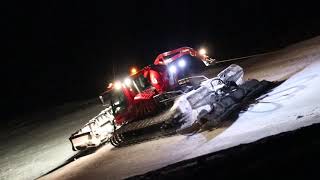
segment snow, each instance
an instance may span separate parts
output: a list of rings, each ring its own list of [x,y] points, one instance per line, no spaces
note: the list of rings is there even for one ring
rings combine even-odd
[[[320,123],[320,96],[317,95],[320,90],[320,69],[320,62],[318,61],[310,65],[302,71],[293,76],[276,88],[271,92],[257,104],[248,109],[249,110],[239,115],[239,117],[231,126],[218,136],[200,147],[194,152],[187,156],[186,159],[213,152],[242,144],[253,142],[262,138],[283,132],[290,131],[316,123]]]
[[[319,37],[292,46],[262,57],[256,57],[240,63],[244,70],[244,79],[254,78],[272,80],[289,79],[276,88],[266,97],[261,99],[259,103],[251,106],[246,112],[240,114],[235,122],[227,121],[215,130],[202,132],[193,136],[183,136],[179,135],[155,140],[117,149],[109,145],[104,146],[94,153],[80,158],[41,178],[44,179],[119,179],[147,172],[186,159],[232,147],[241,144],[255,141],[264,137],[310,125],[320,121],[320,96],[318,96],[320,79],[320,38]],[[24,117],[34,119],[28,124],[20,121],[15,128],[11,128],[0,132],[0,138],[4,144],[0,147],[0,179],[34,179],[61,165],[75,154],[72,150],[68,139],[71,133],[78,129],[90,119],[99,113],[103,109],[98,105],[92,104],[71,113],[61,115],[53,113],[36,117]],[[212,69],[209,73],[214,75],[221,70]],[[50,121],[41,122],[43,118],[50,118]]]
[[[87,105],[87,107],[79,109],[77,112],[67,114],[57,117],[54,112],[49,112],[46,116],[41,113],[40,115],[36,114],[28,118],[34,118],[29,125],[22,120],[26,118],[24,116],[16,120],[17,126],[9,127],[5,130],[0,132],[2,144],[0,147],[0,179],[34,179],[57,167],[67,160],[75,154],[72,150],[68,139],[72,132],[79,128],[93,116],[101,111],[100,105]],[[43,118],[50,119],[43,123]]]

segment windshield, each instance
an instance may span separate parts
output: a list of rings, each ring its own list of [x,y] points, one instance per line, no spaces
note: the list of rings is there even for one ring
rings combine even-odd
[[[151,86],[147,79],[141,74],[138,76],[134,79],[133,78],[135,88],[139,91],[138,92],[144,91],[145,90]]]
[[[125,94],[124,96],[123,91],[119,90],[120,91],[114,90],[111,95],[111,100],[110,98],[112,108],[114,115],[118,115],[116,114],[123,112],[126,108],[127,102],[126,104]]]

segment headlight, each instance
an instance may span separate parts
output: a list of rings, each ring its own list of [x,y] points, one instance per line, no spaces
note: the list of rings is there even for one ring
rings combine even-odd
[[[177,69],[176,66],[172,65],[170,66],[169,67],[169,71],[172,73],[176,73]]]
[[[186,65],[186,63],[184,59],[180,59],[178,63],[178,66],[182,68],[184,68]]]
[[[137,69],[133,67],[133,69],[132,67],[130,71],[131,75],[133,75],[137,73]]]
[[[114,83],[114,86],[116,90],[120,90],[122,86],[121,82],[118,81]]]
[[[131,84],[131,80],[128,78],[127,77],[124,81],[125,85],[129,87]]]
[[[204,56],[205,54],[206,56],[207,51],[206,53],[206,49],[203,48],[199,50],[199,54]]]

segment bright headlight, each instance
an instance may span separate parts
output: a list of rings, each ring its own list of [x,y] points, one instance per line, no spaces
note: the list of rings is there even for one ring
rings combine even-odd
[[[128,78],[127,77],[124,81],[124,82],[126,86],[130,86],[131,84],[131,80]]]
[[[130,72],[132,76],[133,75],[137,73],[137,69],[133,67],[133,69],[132,67]]]
[[[120,90],[122,86],[121,82],[118,81],[114,83],[114,86],[116,90]]]
[[[170,66],[169,67],[169,71],[172,73],[176,73],[177,69],[176,66],[172,65]]]
[[[182,68],[184,68],[186,65],[186,63],[184,59],[180,59],[178,63],[178,66]]]
[[[199,54],[202,55],[206,55],[207,52],[206,49],[203,48],[199,50]]]

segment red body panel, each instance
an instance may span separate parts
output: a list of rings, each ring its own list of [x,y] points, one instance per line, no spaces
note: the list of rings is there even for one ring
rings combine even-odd
[[[208,57],[205,55],[200,55],[198,52],[191,48],[187,47],[184,47],[163,53],[157,56],[157,57],[154,62],[155,65],[161,64],[166,65],[179,58],[183,56],[188,54],[192,56],[195,56],[199,58],[199,60],[206,61]]]
[[[135,91],[130,87],[123,85],[121,90],[124,95],[126,99],[126,111],[119,113],[115,114],[115,120],[116,124],[121,125],[127,122],[137,119],[142,118],[147,114],[153,112],[156,107],[156,104],[153,98],[156,95],[168,91],[170,88],[168,78],[167,70],[166,66],[160,65],[154,66],[148,66],[144,68],[135,74],[130,76],[131,79],[134,79],[141,75],[148,80],[150,87],[140,92]]]

